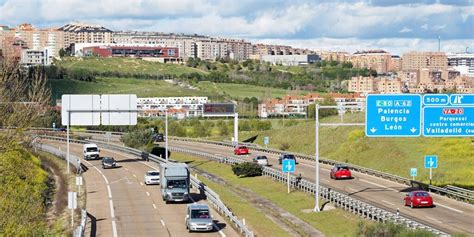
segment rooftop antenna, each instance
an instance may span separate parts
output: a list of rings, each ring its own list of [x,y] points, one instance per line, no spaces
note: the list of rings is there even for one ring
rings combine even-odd
[[[440,40],[441,40],[440,36],[438,36],[438,52],[440,52]]]

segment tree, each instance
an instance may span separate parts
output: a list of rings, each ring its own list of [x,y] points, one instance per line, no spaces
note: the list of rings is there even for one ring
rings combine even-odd
[[[262,167],[256,163],[250,162],[242,162],[244,163],[234,164],[232,166],[232,170],[234,173],[236,175],[240,177],[250,177],[261,176],[262,174]]]
[[[66,52],[62,47],[59,51],[59,57],[62,58],[66,56]]]

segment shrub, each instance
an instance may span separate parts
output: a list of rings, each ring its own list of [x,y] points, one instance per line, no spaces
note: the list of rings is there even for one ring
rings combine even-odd
[[[358,222],[357,236],[373,237],[377,237],[381,236],[386,237],[416,237],[414,236],[421,237],[428,237],[435,236],[434,234],[428,231],[419,229],[415,230],[409,229],[403,226],[392,223],[380,223],[362,222]]]
[[[150,143],[152,143],[152,133],[150,129],[145,129],[147,130],[137,130],[124,134],[121,140],[126,146],[139,149],[146,145]]]
[[[251,162],[243,162],[245,163],[236,164],[232,165],[232,170],[234,173],[236,175],[240,177],[250,177],[261,176],[262,174],[262,167],[259,165],[255,163]]]
[[[289,149],[290,147],[290,145],[288,143],[284,142],[285,143],[281,143],[279,148],[281,149],[279,150],[285,151]]]

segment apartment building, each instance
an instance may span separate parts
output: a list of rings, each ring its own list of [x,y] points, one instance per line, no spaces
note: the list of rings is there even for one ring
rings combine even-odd
[[[358,51],[348,57],[348,61],[351,62],[354,68],[365,68],[375,70],[379,74],[384,74],[388,73],[391,65],[391,60],[392,62],[391,56],[388,52],[381,50],[369,50],[367,51]]]
[[[106,57],[129,57],[152,58],[162,58],[166,62],[174,62],[180,60],[179,53],[179,49],[170,47],[158,47],[136,46],[125,46],[113,44],[111,45],[100,46],[82,47],[82,55],[87,57],[91,56]]]
[[[341,52],[325,51],[321,51],[320,54],[321,59],[325,61],[330,61],[345,62],[349,61],[350,55],[349,53],[345,52]]]
[[[254,44],[250,47],[252,47],[251,55],[249,56],[251,59],[255,59],[259,60],[265,55],[309,55],[316,54],[316,52],[312,50],[306,49],[294,48],[290,46],[280,45],[255,44]]]
[[[390,62],[389,60],[388,69],[387,67],[388,72],[393,72],[397,73],[401,71],[402,69],[402,60],[400,56],[396,55],[391,55]]]
[[[305,65],[315,63],[315,62],[320,61],[320,59],[318,55],[261,55],[261,60],[265,62],[268,62],[274,65],[294,66]]]
[[[203,105],[208,102],[208,97],[154,97],[150,98],[137,98],[137,102],[138,116],[145,117],[161,117],[165,116],[165,111],[168,111],[168,115],[175,118],[182,119],[188,117],[198,117],[202,116]]]
[[[442,70],[447,68],[448,64],[447,57],[444,52],[411,52],[403,54],[402,59],[402,70],[407,71],[415,70],[419,70],[425,68],[432,70]]]
[[[447,54],[448,66],[453,68],[458,71],[463,75],[474,77],[474,53],[449,53],[451,54]]]
[[[64,41],[63,32],[56,29],[36,29],[30,24],[25,23],[17,26],[16,28],[1,27],[0,34],[0,46],[5,55],[15,50],[21,42],[22,47],[37,51],[42,51],[47,50],[49,59],[45,61],[51,61],[55,57],[59,57],[59,49],[64,48],[63,39]],[[17,52],[16,55],[21,54],[22,56],[21,52]]]
[[[352,92],[368,94],[371,93],[392,94],[401,93],[403,92],[403,83],[401,79],[397,77],[364,77],[361,76],[357,77],[353,77],[349,82],[348,91]]]
[[[295,95],[288,95],[280,99],[270,99],[258,105],[258,116],[262,118],[285,116],[306,116],[308,106],[324,100],[324,97],[319,94],[312,93],[303,96]],[[360,106],[359,109],[349,109],[353,111],[358,110],[358,111],[363,110],[365,103],[365,97],[358,94],[348,94],[332,93],[328,96],[335,100],[336,104],[340,106]]]
[[[50,60],[48,49],[41,50],[29,49],[23,49],[22,51],[20,63],[26,66],[44,65],[48,65],[50,64]]]
[[[64,32],[64,45],[68,48],[71,44],[84,43],[99,43],[108,44],[113,43],[113,32],[105,27],[98,25],[82,23],[75,22],[64,25],[57,30]]]

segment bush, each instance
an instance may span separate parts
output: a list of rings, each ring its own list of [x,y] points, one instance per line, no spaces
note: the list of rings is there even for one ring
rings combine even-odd
[[[387,237],[428,237],[435,236],[434,234],[428,231],[419,229],[415,230],[409,229],[401,225],[397,225],[393,223],[382,223],[358,222],[357,236],[374,237],[380,237],[378,236]]]
[[[285,142],[281,144],[280,145],[280,150],[285,151],[289,149],[290,147],[291,146],[287,143]]]
[[[236,164],[232,165],[232,170],[234,173],[236,175],[240,177],[250,177],[261,176],[262,174],[262,167],[259,165],[255,163],[251,162],[243,162],[245,163]]]
[[[145,129],[147,130],[137,130],[124,134],[121,140],[126,146],[138,149],[140,149],[150,143],[152,143],[152,133],[150,129]]]

